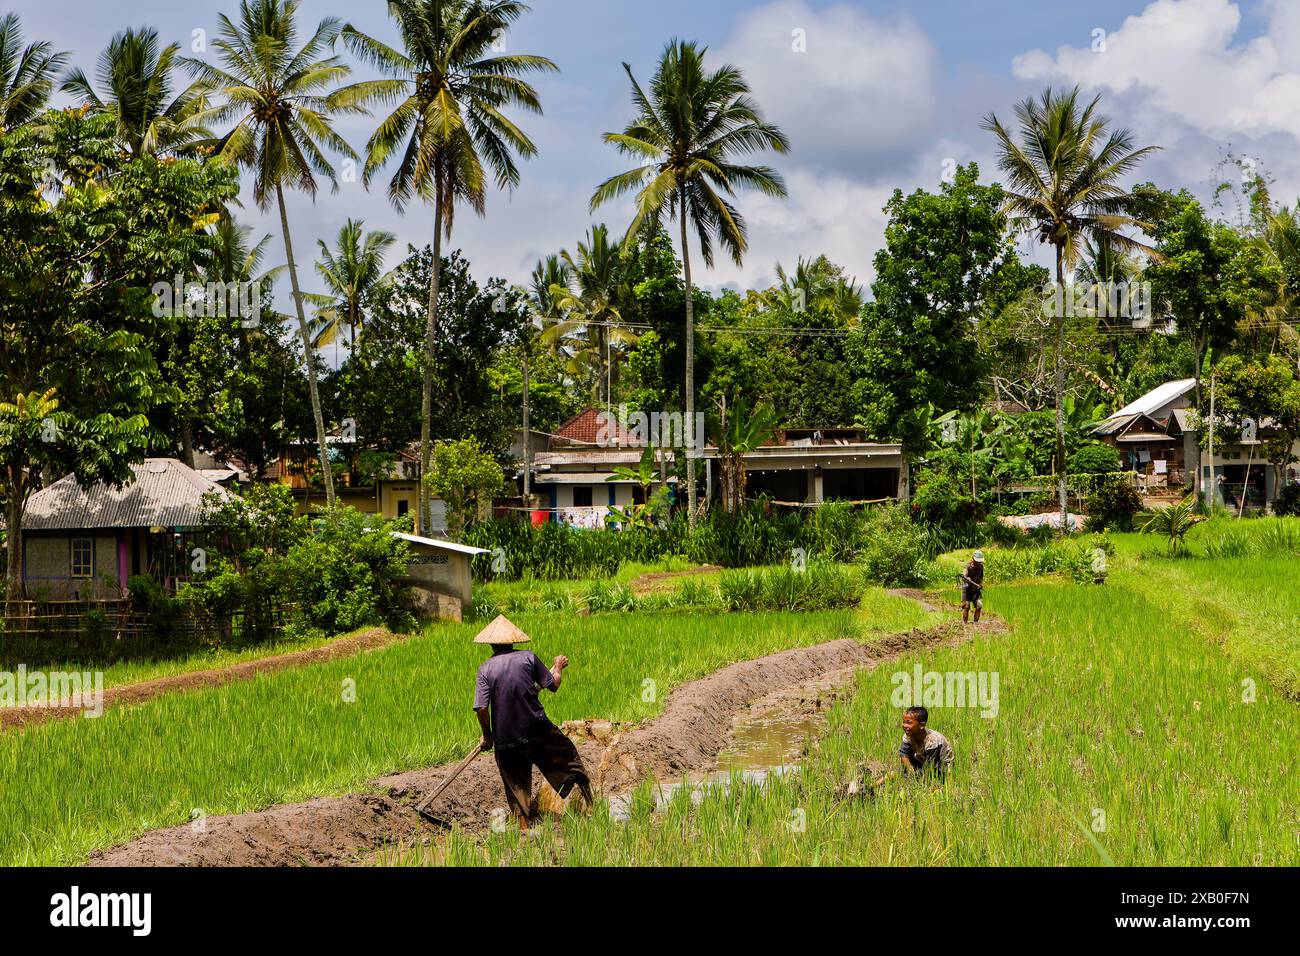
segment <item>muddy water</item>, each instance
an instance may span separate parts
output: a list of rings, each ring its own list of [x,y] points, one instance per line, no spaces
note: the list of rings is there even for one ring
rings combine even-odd
[[[764,785],[769,778],[785,776],[795,772],[823,730],[829,706],[843,690],[853,674],[851,669],[788,687],[755,702],[734,720],[727,748],[718,754],[716,770],[701,777],[661,781],[652,790],[656,812],[662,810],[687,787],[691,804],[699,804],[706,795],[726,793],[735,782]],[[611,817],[617,821],[629,820],[634,797],[630,792],[609,797]]]

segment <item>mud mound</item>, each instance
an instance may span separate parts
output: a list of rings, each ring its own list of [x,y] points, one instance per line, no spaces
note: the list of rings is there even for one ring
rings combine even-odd
[[[643,574],[630,582],[629,587],[635,595],[640,596],[669,589],[677,579],[702,575],[724,571],[721,566],[706,565],[681,571],[661,572],[651,572]]]
[[[979,625],[946,624],[931,630],[889,636],[866,646],[849,638],[730,665],[704,678],[682,685],[670,695],[659,718],[633,729],[602,721],[579,721],[566,725],[598,787],[607,796],[634,786],[648,776],[663,778],[710,770],[729,739],[736,719],[755,702],[787,688],[894,657],[919,647],[962,642],[974,634],[1004,630],[1000,622],[991,619]],[[378,792],[323,799],[208,820],[202,828],[189,824],[149,833],[128,844],[93,856],[89,863],[99,866],[333,865],[351,863],[387,844],[411,842],[434,832],[415,815],[414,806],[452,770],[450,764],[382,777],[371,782]],[[430,809],[436,816],[472,831],[490,827],[494,810],[504,807],[504,793],[494,760],[487,754],[471,764]],[[534,772],[534,789],[542,806],[555,806],[554,794],[543,796],[541,776]]]
[[[385,646],[405,638],[382,628],[373,628],[313,649],[277,655],[234,664],[226,667],[196,671],[105,689],[104,694],[104,708],[143,702],[161,695],[223,685],[252,678],[260,674],[325,662]],[[0,731],[43,722],[48,720],[78,717],[83,713],[83,708],[54,708],[27,706],[0,709]]]

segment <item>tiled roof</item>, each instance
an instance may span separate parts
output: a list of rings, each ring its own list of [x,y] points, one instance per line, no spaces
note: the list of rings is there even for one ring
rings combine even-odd
[[[200,524],[203,496],[210,492],[225,496],[227,491],[177,460],[169,458],[151,458],[132,466],[133,478],[118,489],[101,482],[87,487],[80,486],[72,474],[30,496],[24,517],[24,531],[42,531],[164,527],[192,527]]]
[[[623,444],[635,444],[633,437],[628,431],[618,424],[615,415],[592,408],[588,408],[561,426],[552,436],[550,444],[552,448],[574,445],[596,447],[602,447]]]

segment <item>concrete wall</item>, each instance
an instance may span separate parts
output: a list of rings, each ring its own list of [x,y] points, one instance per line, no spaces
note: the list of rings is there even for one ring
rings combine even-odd
[[[409,543],[413,556],[405,583],[416,591],[414,609],[423,616],[452,617],[458,619],[462,611],[472,608],[472,581],[470,556],[431,546]],[[450,603],[440,598],[453,598]],[[455,613],[448,613],[453,607]]]
[[[94,593],[105,596],[107,591],[116,591],[112,585],[106,585],[104,579],[109,577],[115,584],[119,578],[117,537],[101,535],[74,535],[44,536],[24,535],[24,579],[30,593],[46,590],[51,598],[65,598]],[[71,574],[71,543],[73,538],[91,537],[94,542],[93,572],[90,578],[73,578]]]

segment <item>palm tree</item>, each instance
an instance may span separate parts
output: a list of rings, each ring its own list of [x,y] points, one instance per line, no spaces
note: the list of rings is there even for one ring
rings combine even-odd
[[[522,364],[522,418],[524,442],[523,496],[525,507],[532,507],[531,479],[532,455],[530,417],[530,356],[539,327],[543,327],[547,321],[559,319],[562,313],[552,294],[553,286],[568,286],[567,264],[556,254],[538,262],[531,276],[529,287],[523,291],[529,314],[520,330],[520,344]]]
[[[768,302],[792,311],[809,311],[829,313],[847,324],[859,323],[863,297],[862,287],[845,276],[842,269],[834,264],[823,254],[812,260],[799,256],[793,274],[787,272],[782,264],[775,265],[778,282],[764,297]]]
[[[199,79],[221,93],[226,102],[210,111],[215,122],[234,120],[236,125],[215,144],[218,154],[254,171],[254,196],[260,208],[268,209],[273,200],[278,207],[313,413],[328,508],[334,508],[335,497],[316,371],[316,357],[304,308],[284,199],[284,187],[296,188],[315,198],[318,175],[328,178],[337,190],[337,177],[321,146],[353,158],[357,154],[331,126],[332,113],[365,113],[365,104],[386,91],[381,80],[328,89],[349,75],[351,70],[337,55],[327,55],[340,32],[337,20],[324,19],[305,43],[298,47],[297,0],[242,0],[238,25],[222,14],[216,48],[222,67],[187,58],[186,62]]]
[[[196,82],[173,98],[172,74],[178,62],[179,42],[160,49],[158,32],[150,27],[137,30],[129,29],[115,35],[98,59],[97,74],[103,94],[97,93],[90,81],[80,69],[74,69],[62,84],[62,92],[72,95],[92,111],[115,116],[118,139],[134,158],[192,149],[196,141],[212,136],[202,125],[207,103],[204,85]]]
[[[388,277],[384,271],[384,257],[396,242],[396,236],[391,232],[380,230],[364,232],[364,220],[348,219],[337,234],[335,250],[331,250],[324,241],[318,239],[319,257],[315,269],[329,291],[327,295],[310,295],[306,297],[317,307],[322,326],[318,345],[336,341],[344,326],[349,330],[348,345],[350,353],[356,353],[359,332],[364,322],[362,303],[370,293],[384,284]]]
[[[625,194],[636,191],[635,210],[627,235],[629,242],[646,227],[662,227],[665,217],[679,221],[685,288],[685,418],[694,433],[694,308],[688,227],[695,227],[705,265],[712,267],[714,240],[740,265],[747,247],[747,223],[730,201],[738,189],[751,188],[773,197],[786,197],[786,188],[780,175],[769,167],[737,164],[733,158],[770,149],[782,154],[789,150],[788,138],[777,126],[764,121],[740,70],[727,64],[711,72],[704,67],[705,49],[691,42],[671,40],[664,51],[647,93],[638,83],[629,64],[622,64],[630,81],[636,115],[622,133],[605,133],[605,141],[641,163],[637,167],[609,178],[596,189],[591,202],[592,209]],[[687,453],[687,501],[690,526],[695,524],[695,449]]]
[[[1110,132],[1108,119],[1098,113],[1099,96],[1082,105],[1078,88],[1057,94],[1049,87],[1037,101],[1030,97],[1014,107],[1019,127],[1015,136],[990,112],[981,125],[996,136],[999,148],[999,168],[1006,174],[1005,207],[1013,226],[1023,231],[1036,231],[1040,242],[1054,246],[1057,289],[1064,290],[1066,270],[1073,271],[1081,258],[1083,238],[1107,242],[1119,251],[1155,252],[1121,230],[1143,226],[1128,214],[1135,200],[1120,181],[1157,147],[1134,148],[1132,133],[1124,127]],[[1068,526],[1068,503],[1064,411],[1065,381],[1065,310],[1061,309],[1056,317],[1055,385],[1057,430],[1056,463],[1063,532]]]
[[[69,58],[68,52],[56,52],[48,41],[33,42],[23,47],[21,19],[11,12],[0,19],[0,132],[30,122],[45,106],[54,88],[55,79],[63,70]]]
[[[592,227],[585,242],[578,243],[576,256],[565,250],[560,254],[565,266],[565,280],[552,285],[550,291],[556,308],[568,314],[542,332],[542,342],[549,345],[563,340],[580,344],[578,353],[586,358],[588,367],[594,372],[593,394],[598,402],[608,405],[611,395],[612,366],[618,361],[612,354],[614,348],[634,345],[638,337],[623,325],[621,305],[630,295],[622,279],[621,247],[609,241],[607,227],[601,225]]]
[[[776,422],[776,413],[770,405],[761,404],[751,409],[742,398],[737,398],[729,413],[725,398],[719,402],[720,418],[719,459],[722,501],[725,512],[736,513],[742,508],[747,484],[747,472],[744,457],[758,448],[771,438]]]
[[[442,237],[451,235],[456,205],[462,201],[484,216],[489,173],[499,189],[513,189],[521,179],[513,154],[527,159],[537,154],[534,142],[502,111],[513,106],[540,115],[540,98],[524,76],[559,69],[545,57],[501,52],[506,32],[530,7],[516,0],[388,0],[388,11],[397,24],[402,50],[395,49],[348,26],[343,31],[344,42],[359,57],[392,78],[388,96],[398,104],[368,141],[364,177],[367,185],[395,153],[401,156],[387,188],[390,198],[399,210],[415,196],[434,205],[434,237],[427,313],[421,411],[420,463],[423,474],[430,473],[433,371],[435,362]],[[428,527],[430,499],[424,482],[419,489],[421,521]]]

